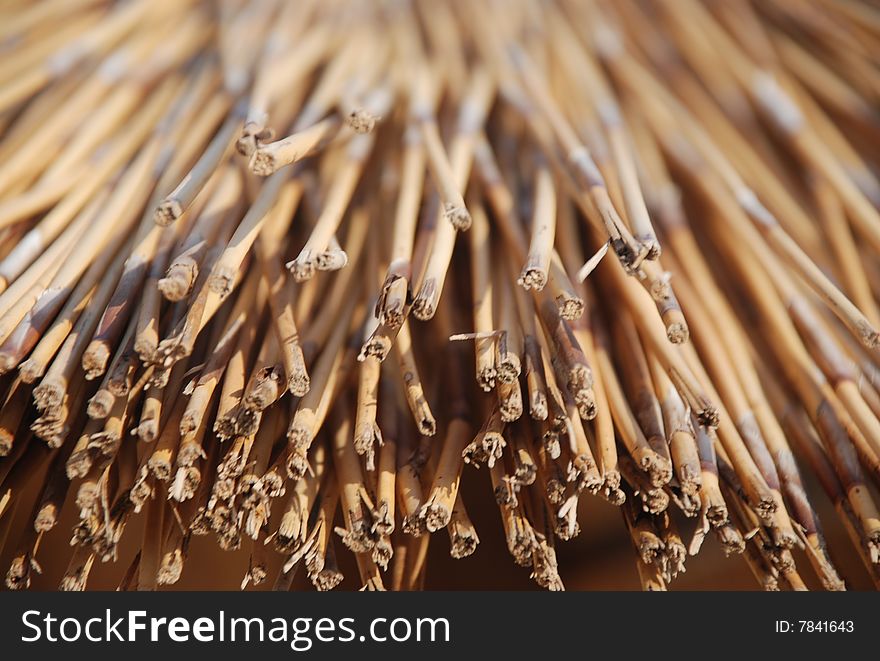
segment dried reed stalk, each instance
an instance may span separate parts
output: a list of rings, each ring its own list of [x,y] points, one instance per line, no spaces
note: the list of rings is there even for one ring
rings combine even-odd
[[[497,511],[508,552],[544,589],[559,590],[570,567],[555,545],[580,533],[579,500],[597,494],[621,509],[643,589],[667,590],[707,538],[743,559],[763,589],[860,586],[859,568],[836,566],[838,546],[852,544],[873,585],[880,585],[880,365],[877,354],[880,313],[880,124],[873,106],[880,83],[873,56],[880,34],[871,12],[852,3],[701,2],[405,2],[375,7],[346,2],[177,3],[51,1],[5,8],[0,73],[0,542],[11,590],[37,585],[67,510],[73,511],[72,552],[61,559],[62,589],[86,589],[94,563],[116,561],[135,527],[143,532],[137,556],[119,558],[121,588],[151,590],[187,579],[195,534],[250,555],[242,584],[289,590],[300,566],[315,588],[412,589],[445,583],[431,575],[433,534],[445,529],[454,559],[474,554],[485,509]],[[472,497],[472,472],[484,466],[492,492]],[[812,485],[817,483],[835,509],[824,508]]]

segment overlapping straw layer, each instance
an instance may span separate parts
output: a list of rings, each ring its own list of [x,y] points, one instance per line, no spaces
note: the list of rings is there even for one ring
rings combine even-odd
[[[880,585],[880,404],[878,346],[880,279],[880,14],[873,4],[842,0],[455,2],[411,1],[151,0],[5,1],[0,9],[0,499],[0,545],[15,549],[5,584],[25,589],[40,570],[41,542],[72,507],[78,514],[72,534],[64,589],[86,589],[93,563],[115,561],[125,533],[142,536],[119,587],[149,589],[176,582],[186,570],[191,536],[211,535],[223,549],[251,548],[247,583],[289,588],[298,569],[321,591],[341,582],[338,554],[353,553],[364,589],[413,589],[422,586],[432,534],[448,535],[456,559],[473,554],[480,540],[459,487],[463,479],[483,479],[485,499],[497,510],[511,556],[544,588],[562,589],[555,548],[591,526],[577,517],[580,499],[603,498],[620,507],[644,589],[666,589],[708,535],[745,560],[764,589],[804,589],[807,571],[827,589],[845,588],[813,503],[827,494],[872,579]],[[272,553],[285,558],[281,573],[269,573]]]

